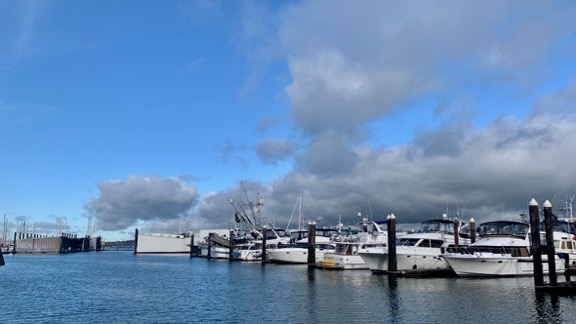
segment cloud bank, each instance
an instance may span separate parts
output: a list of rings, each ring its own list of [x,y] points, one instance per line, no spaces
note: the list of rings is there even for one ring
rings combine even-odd
[[[305,216],[311,220],[324,216],[323,225],[334,225],[340,216],[353,222],[358,212],[378,220],[393,212],[400,222],[412,223],[440,216],[449,209],[464,219],[484,220],[516,217],[526,210],[529,199],[551,199],[555,205],[575,190],[576,167],[576,79],[561,66],[576,54],[576,4],[570,1],[500,1],[471,3],[458,1],[404,1],[400,2],[364,1],[360,4],[346,1],[319,0],[296,2],[269,13],[278,16],[268,20],[280,22],[264,37],[266,50],[252,47],[252,52],[273,53],[274,59],[282,58],[290,81],[281,90],[290,103],[290,114],[296,136],[286,134],[286,138],[265,138],[252,146],[265,165],[290,160],[294,168],[268,184],[240,178],[250,199],[266,197],[267,222],[282,226],[288,224],[299,195],[303,194]],[[233,227],[233,211],[226,201],[230,198],[245,199],[240,184],[222,191],[205,193],[200,198],[193,188],[171,179],[131,177],[124,181],[109,181],[98,184],[101,195],[90,203],[90,209],[98,215],[101,229],[122,229],[141,220],[173,220],[188,214],[192,229]],[[429,113],[433,120],[410,124],[411,140],[404,143],[391,143],[395,128],[381,129],[382,122],[405,115],[417,120]]]
[[[136,224],[140,221],[148,222],[157,221],[161,222],[179,220],[187,215],[197,202],[198,194],[195,187],[188,185],[179,178],[162,178],[158,176],[129,176],[126,180],[120,180],[104,181],[97,184],[99,191],[99,196],[91,200],[85,207],[87,211],[96,217],[99,230],[118,230],[125,229]]]

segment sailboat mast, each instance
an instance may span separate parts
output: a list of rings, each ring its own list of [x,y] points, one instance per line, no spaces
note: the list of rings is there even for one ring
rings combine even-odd
[[[299,202],[299,231],[301,231],[303,227],[303,221],[302,204],[302,193],[300,193]]]
[[[2,236],[2,243],[5,243],[7,240],[7,218],[5,213],[4,215],[3,227]]]

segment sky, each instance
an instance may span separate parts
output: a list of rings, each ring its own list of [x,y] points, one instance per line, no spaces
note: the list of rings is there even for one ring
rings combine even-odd
[[[5,214],[10,231],[21,229],[51,236],[61,231],[101,236],[107,241],[132,239],[135,230],[166,233],[235,227],[234,211],[228,200],[242,201],[264,199],[262,222],[281,227],[296,226],[301,195],[302,216],[323,226],[356,223],[359,215],[379,221],[394,213],[399,224],[417,223],[446,214],[468,220],[518,219],[533,197],[541,205],[549,199],[556,213],[576,192],[576,4],[572,0],[444,1],[348,1],[340,0],[288,1],[92,1],[52,0],[40,1],[0,1],[0,214]]]

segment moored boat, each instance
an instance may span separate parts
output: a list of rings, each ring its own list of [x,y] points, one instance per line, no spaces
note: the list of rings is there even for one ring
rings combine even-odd
[[[454,234],[455,222],[449,219],[445,216],[441,219],[433,219],[422,222],[418,232],[406,234],[398,238],[396,243],[397,271],[408,270],[448,270],[448,266],[445,260],[440,257],[442,246],[446,243],[454,243]],[[388,272],[388,263],[389,259],[388,246],[382,247],[373,247],[357,252],[373,273],[383,273]],[[463,240],[462,244],[467,244]]]
[[[460,248],[447,248],[442,257],[458,276],[508,277],[525,276],[534,276],[534,259],[531,253],[529,236],[530,228],[528,223],[516,221],[493,221],[480,224],[478,230],[479,240],[469,246]],[[558,247],[568,247],[567,240],[572,240],[572,234],[555,231],[553,237]],[[544,274],[549,274],[547,253],[542,253],[542,266]],[[562,273],[564,269],[563,260],[555,256],[555,265],[557,273]]]
[[[268,261],[277,263],[308,264],[309,238],[305,237],[295,241],[293,244],[283,245],[278,245],[276,248],[267,250],[267,255]],[[325,253],[333,252],[335,249],[334,241],[336,241],[341,233],[339,228],[317,228],[315,231],[315,262],[317,262],[323,258]]]

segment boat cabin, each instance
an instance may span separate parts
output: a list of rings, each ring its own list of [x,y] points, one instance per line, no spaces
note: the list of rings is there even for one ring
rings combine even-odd
[[[446,219],[435,219],[433,220],[423,221],[418,232],[421,233],[437,233],[454,234],[454,222],[450,220]]]
[[[529,231],[529,225],[525,223],[520,222],[508,221],[496,221],[492,222],[483,223],[478,226],[477,233],[479,237],[490,236],[510,236],[518,238],[525,239]]]

